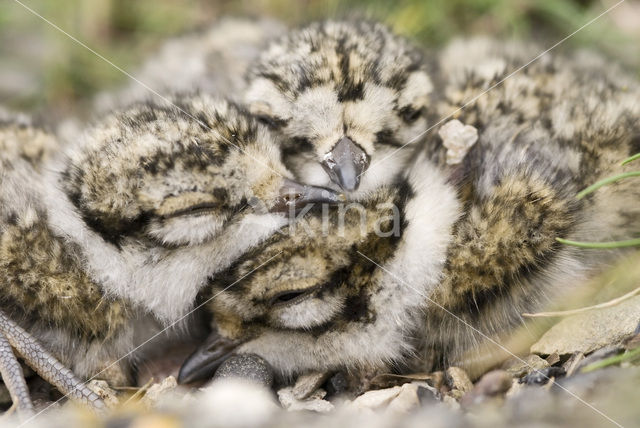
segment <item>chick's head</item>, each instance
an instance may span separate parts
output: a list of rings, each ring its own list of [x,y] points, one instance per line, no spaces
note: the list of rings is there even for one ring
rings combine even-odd
[[[425,117],[432,85],[419,51],[381,24],[362,21],[343,22],[325,21],[312,24],[272,43],[249,72],[250,85],[246,97],[250,110],[273,128],[279,129],[288,139],[285,144],[285,152],[306,155],[311,161],[305,171],[296,171],[307,181],[317,184],[326,184],[321,181],[329,179],[346,191],[355,191],[362,181],[373,187],[400,164],[401,155],[382,169],[376,167],[376,160],[381,160],[407,143],[425,130],[427,126]]]
[[[176,97],[172,105],[148,104],[137,105],[111,115],[85,134],[83,144],[71,153],[67,168],[63,175],[63,188],[88,223],[108,240],[117,242],[127,237],[146,238],[162,245],[182,245],[202,243],[217,235],[224,226],[235,218],[249,214],[266,214],[272,211],[283,211],[295,202],[306,203],[310,199],[335,198],[335,193],[300,185],[288,179],[290,174],[280,160],[280,153],[272,135],[266,127],[256,122],[250,114],[232,103],[203,96]],[[292,201],[287,196],[295,190]]]

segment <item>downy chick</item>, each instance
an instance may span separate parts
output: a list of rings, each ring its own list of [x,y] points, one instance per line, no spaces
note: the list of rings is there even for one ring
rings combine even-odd
[[[535,45],[478,38],[453,42],[439,57],[439,70],[449,78],[437,102],[438,116],[444,117],[454,112],[454,118],[477,129],[478,140],[460,164],[446,167],[446,151],[439,136],[435,136],[423,146],[431,159],[446,169],[458,189],[465,208],[463,215],[456,224],[442,283],[433,299],[450,308],[467,322],[493,337],[522,322],[519,313],[534,312],[561,292],[581,283],[620,254],[615,250],[602,251],[568,248],[548,237],[594,242],[622,240],[637,236],[640,231],[640,207],[635,203],[640,193],[633,179],[616,183],[580,200],[575,198],[579,191],[603,178],[633,169],[633,165],[619,166],[622,160],[640,151],[640,84],[617,65],[593,52],[581,51],[565,55],[548,53],[515,74],[543,50]],[[437,349],[443,361],[455,361],[464,350],[483,341],[478,334],[470,335],[466,326],[441,311],[427,320],[427,330],[443,332],[428,338],[427,348]],[[486,90],[504,79],[502,84]],[[477,100],[459,110],[472,99]]]
[[[96,97],[95,106],[98,111],[106,112],[148,99],[150,95],[149,88],[163,95],[176,93],[197,91],[208,94],[227,97],[235,101],[241,101],[243,93],[246,89],[246,82],[244,78],[250,63],[256,59],[269,41],[283,35],[286,29],[284,25],[276,20],[265,18],[257,18],[223,17],[205,28],[172,38],[163,43],[156,52],[145,59],[138,72],[134,73],[137,80],[120,89],[101,93]]]
[[[4,283],[0,298],[3,314],[37,339],[77,375],[85,379],[112,365],[163,326],[181,320],[193,305],[197,293],[207,280],[289,221],[281,212],[300,208],[311,202],[336,202],[337,195],[329,190],[300,185],[286,178],[290,174],[281,163],[279,150],[268,130],[235,104],[204,97],[176,97],[177,108],[163,105],[143,104],[112,114],[87,131],[82,140],[62,154],[56,150],[54,138],[41,131],[22,128],[10,123],[2,126],[2,182],[0,186],[0,272]],[[38,371],[37,355],[21,355]],[[132,361],[130,355],[121,364]]]
[[[179,381],[188,382],[210,375],[222,361],[232,353],[255,353],[269,362],[280,376],[287,377],[311,370],[342,369],[378,369],[401,359],[415,347],[414,336],[423,323],[422,316],[429,296],[440,282],[452,229],[460,209],[455,190],[434,166],[425,161],[425,168],[415,168],[396,186],[380,186],[357,203],[305,217],[304,223],[289,232],[275,235],[249,252],[211,282],[210,296],[215,296],[208,305],[214,319],[215,330],[205,344],[186,361],[182,368]],[[398,273],[402,282],[387,274],[387,270]]]
[[[65,391],[65,386],[76,385],[72,397],[100,408],[103,404],[97,395],[85,387],[46,350],[7,315],[17,309],[11,296],[11,287],[24,286],[25,297],[35,305],[40,296],[31,287],[33,281],[40,281],[45,287],[53,281],[65,281],[74,275],[63,269],[50,269],[60,259],[59,249],[54,245],[42,252],[42,247],[37,245],[43,236],[38,230],[29,226],[36,213],[30,208],[39,204],[37,196],[26,194],[22,185],[25,180],[31,180],[43,172],[43,166],[52,160],[59,148],[57,138],[32,123],[29,117],[12,113],[0,107],[0,168],[2,179],[0,190],[3,220],[0,226],[0,252],[2,259],[0,270],[3,275],[3,285],[0,300],[2,307],[0,311],[0,370],[4,382],[17,408],[19,417],[24,420],[34,415],[34,409],[21,367],[14,353],[32,360],[43,378],[61,384],[61,390]],[[10,205],[23,205],[22,217],[11,209]],[[53,273],[57,278],[38,277],[43,273]],[[22,227],[21,238],[15,240],[15,232]],[[42,266],[33,266],[33,260],[41,258]]]
[[[438,136],[424,142],[425,149],[412,166],[405,184],[378,190],[361,201],[370,215],[381,216],[371,207],[385,191],[402,212],[400,236],[394,240],[369,233],[341,241],[331,234],[310,244],[295,235],[273,237],[211,282],[215,291],[241,278],[240,282],[213,299],[210,305],[218,331],[183,365],[182,378],[189,380],[206,373],[231,352],[254,353],[268,360],[283,377],[311,370],[346,369],[386,369],[394,365],[410,370],[429,370],[434,352],[439,364],[461,363],[462,354],[489,338],[499,338],[521,323],[522,312],[534,312],[551,299],[571,289],[607,265],[619,252],[575,249],[556,242],[558,237],[579,241],[609,241],[640,234],[640,206],[628,202],[640,197],[637,184],[627,179],[580,200],[575,197],[578,191],[604,176],[626,170],[619,161],[639,150],[638,84],[622,74],[616,82],[601,73],[604,67],[583,64],[586,75],[578,73],[578,65],[563,72],[553,61],[542,69],[558,71],[557,101],[554,118],[543,112],[539,118],[525,106],[538,108],[547,78],[489,93],[481,105],[460,112],[457,118],[478,128],[480,138],[460,165],[445,165],[446,153]],[[275,254],[275,261],[243,278],[257,264]],[[468,81],[452,81],[467,89],[476,81],[472,72]],[[309,218],[316,230],[321,230],[321,219]],[[538,74],[532,70],[521,79],[535,79]],[[450,96],[460,94],[451,88]],[[480,82],[478,88],[489,86]]]
[[[302,181],[318,185],[328,185],[331,181],[346,191],[369,190],[392,180],[403,166],[410,151],[402,150],[387,162],[379,165],[375,161],[383,159],[423,132],[427,128],[426,111],[432,86],[420,52],[404,39],[394,34],[382,24],[363,21],[333,21],[329,20],[312,24],[304,28],[290,32],[273,43],[248,70],[249,84],[245,99],[251,111],[288,138],[283,143],[284,157],[291,169]]]

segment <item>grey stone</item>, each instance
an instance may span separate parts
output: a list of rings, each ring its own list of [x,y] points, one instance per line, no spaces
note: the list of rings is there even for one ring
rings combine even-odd
[[[555,352],[561,355],[581,352],[586,354],[609,345],[618,344],[633,335],[640,318],[640,296],[636,296],[609,308],[594,310],[569,317],[562,320],[543,335],[541,339],[531,347],[531,352],[543,355],[549,355]]]
[[[387,408],[387,412],[398,413],[406,413],[420,406],[420,401],[418,393],[419,386],[411,383],[406,383],[401,386],[400,393],[392,400]]]
[[[395,386],[395,387],[384,389],[368,391],[354,399],[350,404],[353,408],[360,409],[377,409],[388,405],[392,400],[398,396],[401,390],[401,386]]]
[[[324,383],[327,378],[329,374],[328,372],[315,372],[299,376],[293,388],[292,392],[295,398],[300,400],[308,398],[311,394],[317,390]]]
[[[173,391],[177,388],[177,382],[175,376],[167,376],[162,382],[151,385],[145,394],[141,401],[145,406],[152,407],[159,403],[164,396]]]
[[[229,358],[220,365],[214,376],[213,380],[232,378],[239,378],[252,381],[260,384],[269,387],[273,384],[273,369],[264,359],[257,355],[253,354],[239,354]]]
[[[466,372],[462,369],[458,367],[453,366],[446,369],[446,379],[447,383],[452,389],[456,389],[465,393],[471,391],[473,387],[473,385],[469,377]]]
[[[511,388],[513,381],[513,377],[507,372],[503,370],[494,370],[485,374],[475,385],[471,392],[462,397],[461,403],[465,406],[470,406],[482,403],[494,397],[501,397]]]
[[[331,396],[339,395],[347,391],[349,387],[349,383],[344,373],[339,371],[329,378],[326,384],[327,393]]]
[[[299,399],[294,396],[294,387],[288,387],[278,390],[278,397],[280,402],[284,408],[290,411],[312,411],[322,413],[328,412],[334,409],[333,404],[323,398],[326,394],[326,390],[318,389],[306,399]]]
[[[521,359],[517,358],[513,358],[507,362],[504,366],[505,370],[510,374],[515,377],[521,377],[526,375],[533,371],[537,370],[541,370],[546,368],[550,366],[548,362],[537,355],[533,354]]]
[[[529,385],[543,385],[548,383],[552,378],[556,378],[565,376],[567,371],[562,367],[549,367],[541,369],[532,371],[522,378],[522,383]]]

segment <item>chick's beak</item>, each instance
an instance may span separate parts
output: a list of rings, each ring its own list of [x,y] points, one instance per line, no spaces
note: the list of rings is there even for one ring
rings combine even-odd
[[[280,194],[270,212],[282,212],[287,213],[291,211],[299,211],[310,204],[319,203],[323,203],[334,204],[346,201],[346,198],[343,194],[327,188],[301,184],[285,178],[283,184],[280,190]]]
[[[325,154],[322,166],[328,174],[333,182],[337,183],[343,189],[347,191],[352,191],[357,189],[360,183],[360,177],[365,172],[369,165],[369,158],[362,148],[361,148],[346,136],[341,138],[331,151]]]
[[[222,337],[215,329],[207,338],[203,344],[199,347],[185,360],[180,369],[178,376],[178,384],[186,384],[198,381],[210,379],[214,374],[219,366],[228,358],[232,355],[235,350],[241,343],[237,341],[232,340]]]

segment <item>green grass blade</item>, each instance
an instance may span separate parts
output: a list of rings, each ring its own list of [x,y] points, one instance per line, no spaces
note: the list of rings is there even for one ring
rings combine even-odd
[[[560,238],[556,238],[556,242],[557,241],[563,244],[584,248],[601,249],[623,248],[625,247],[640,246],[640,238],[636,239],[618,241],[608,242],[585,242],[573,241]]]
[[[625,361],[632,361],[639,357],[640,357],[640,347],[639,347],[625,353],[607,358],[600,361],[595,362],[585,367],[580,371],[583,373],[587,373],[599,369],[618,364]]]
[[[633,171],[631,172],[623,173],[618,175],[612,176],[599,181],[588,187],[577,194],[577,198],[580,199],[589,194],[602,187],[606,185],[626,178],[640,176],[640,171]]]
[[[622,166],[627,164],[635,160],[640,159],[640,153],[638,153],[624,160],[621,164]]]

